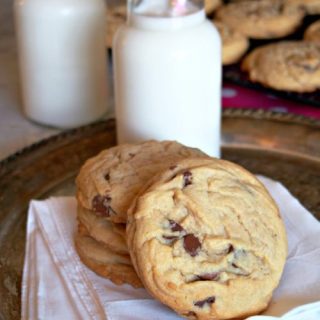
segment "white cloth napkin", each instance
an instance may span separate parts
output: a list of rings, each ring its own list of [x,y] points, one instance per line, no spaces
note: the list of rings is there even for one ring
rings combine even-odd
[[[71,197],[61,197],[40,201],[32,201],[30,204],[27,227],[27,239],[22,288],[22,319],[69,319],[149,320],[151,319],[174,320],[182,319],[168,308],[150,297],[144,289],[135,289],[128,285],[116,286],[111,282],[96,275],[83,265],[79,259],[74,247],[73,237],[76,229],[76,200]],[[254,320],[268,320],[277,317],[288,320],[320,320],[320,223],[279,183],[266,178],[260,177],[263,182],[278,204],[286,227],[289,245],[289,253],[284,272],[279,287],[276,289],[270,305],[263,316],[254,316],[247,319]]]

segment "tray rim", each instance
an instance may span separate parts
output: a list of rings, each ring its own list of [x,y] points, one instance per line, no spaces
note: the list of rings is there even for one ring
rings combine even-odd
[[[115,124],[115,119],[111,119],[96,122],[86,126],[64,131],[45,139],[41,140],[18,151],[0,162],[0,177],[5,177],[15,171],[20,169],[20,164],[35,166],[29,161],[33,157],[43,156],[47,157],[52,149],[58,149],[61,157],[61,152],[60,148],[68,148],[74,145],[78,138],[84,136],[88,143],[94,143],[95,140],[91,140],[91,136],[109,129],[114,130]],[[223,113],[223,118],[228,129],[228,124],[232,124],[233,120],[239,121],[242,127],[253,120],[254,125],[259,124],[259,119],[266,121],[267,125],[274,126],[281,126],[281,124],[288,126],[292,124],[300,125],[309,130],[318,132],[320,128],[320,121],[302,116],[293,114],[284,114],[276,112],[271,112],[260,109],[225,109]],[[268,149],[257,147],[253,145],[242,145],[222,143],[222,150],[232,154],[232,150],[241,148],[245,151],[249,151],[249,159],[251,151],[254,153],[258,152],[264,154],[266,152],[272,156],[280,153],[284,156],[289,155],[286,149]],[[12,285],[17,285],[18,290],[21,290],[21,282],[19,277],[21,268],[21,264],[14,264],[17,262],[11,259],[10,265],[16,266],[17,268],[14,274],[9,277],[14,281]],[[315,160],[315,168],[320,168],[320,155],[313,159],[307,159],[303,153],[298,154],[289,154],[290,157],[301,157],[304,161]],[[40,198],[32,197],[35,199],[40,199],[45,195],[52,192],[57,187],[59,187],[60,183],[55,183],[53,187],[39,189],[41,192]],[[14,220],[16,222],[18,216],[25,215],[26,208],[20,204]],[[15,301],[16,297],[12,297],[5,301],[12,301],[15,310],[18,310]],[[8,311],[5,307],[0,313],[0,320],[2,313]],[[316,217],[315,213],[310,208],[310,212]],[[312,163],[307,162],[308,168],[311,163],[312,167]],[[4,222],[8,218],[6,213]],[[114,138],[111,143],[115,143]],[[97,140],[101,142],[105,140]]]
[[[320,131],[320,120],[302,115],[291,113],[284,113],[262,109],[236,108],[229,107],[222,110],[222,118],[232,118],[232,117],[248,119],[275,121],[285,123],[290,123],[318,128]],[[59,133],[31,144],[17,151],[1,160],[0,161],[0,174],[1,176],[1,171],[5,169],[5,166],[25,156],[34,151],[39,149],[43,146],[68,137],[76,136],[77,133],[87,131],[96,126],[107,122],[112,123],[116,121],[114,117],[106,120],[101,120],[87,125],[65,130]]]

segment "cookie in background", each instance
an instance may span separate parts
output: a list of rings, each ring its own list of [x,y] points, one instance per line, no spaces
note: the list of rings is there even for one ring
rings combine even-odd
[[[220,21],[212,21],[217,28],[221,37],[222,43],[222,61],[223,65],[227,65],[232,64],[238,62],[247,50],[249,46],[249,39],[245,36],[231,27]]]
[[[259,47],[253,50],[242,62],[242,70],[247,72],[251,81],[258,82],[267,87],[279,90],[302,92],[311,92],[320,88],[320,43],[300,41],[283,41]]]
[[[305,14],[305,11],[299,7],[293,6],[288,4],[282,0],[250,0],[248,1],[239,1],[230,3],[218,9],[215,15],[215,18],[235,29],[248,37],[256,39],[270,39],[283,37],[293,33],[302,22]]]
[[[222,5],[222,0],[205,0],[204,3],[205,7],[205,11],[207,15],[211,15],[218,7]]]
[[[308,27],[305,31],[304,36],[304,40],[309,41],[316,42],[320,43],[320,20],[317,20]]]
[[[320,14],[320,1],[318,0],[285,0],[287,3],[293,5],[297,7],[303,8],[306,12],[308,14],[312,15],[316,14]]]

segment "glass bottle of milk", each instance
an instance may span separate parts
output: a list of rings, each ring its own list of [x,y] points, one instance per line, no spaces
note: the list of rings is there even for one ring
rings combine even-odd
[[[68,128],[83,125],[96,120],[107,112],[108,104],[108,69],[105,47],[105,4],[103,0],[14,0],[15,23],[18,43],[23,106],[25,115],[33,121],[43,124],[61,128]]]
[[[115,37],[113,45],[117,134],[118,143],[133,142],[150,139],[163,140],[175,140],[188,146],[198,148],[212,156],[220,157],[221,90],[221,43],[219,35],[212,23],[206,19],[202,0],[129,0],[128,7],[128,19],[127,24],[119,29]]]

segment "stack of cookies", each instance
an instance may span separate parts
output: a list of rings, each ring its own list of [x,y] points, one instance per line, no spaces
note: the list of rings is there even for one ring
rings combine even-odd
[[[118,146],[105,151],[85,163],[77,179],[79,228],[76,238],[76,247],[83,262],[97,273],[119,284],[126,282],[138,287],[142,285],[156,298],[183,316],[192,319],[228,319],[241,318],[258,313],[267,307],[273,291],[278,284],[283,270],[287,252],[287,246],[285,230],[276,205],[264,187],[254,176],[238,165],[222,160],[210,158],[197,150],[191,149],[174,142],[158,142],[150,141],[141,144]]]
[[[136,287],[141,287],[142,285],[133,268],[130,259],[125,237],[125,232],[127,217],[127,211],[134,198],[147,181],[159,172],[173,165],[179,160],[191,157],[207,157],[197,149],[188,148],[178,143],[166,141],[164,142],[148,141],[140,144],[117,146],[104,151],[95,157],[88,160],[81,169],[76,181],[77,187],[78,216],[79,226],[75,241],[77,250],[81,259],[87,266],[98,274],[109,279],[117,284],[128,283]]]

